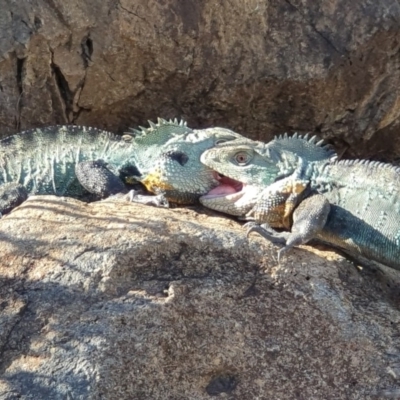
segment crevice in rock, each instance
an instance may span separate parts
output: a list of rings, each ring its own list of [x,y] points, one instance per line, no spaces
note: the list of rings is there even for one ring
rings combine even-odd
[[[60,68],[51,61],[51,67],[52,73],[55,79],[54,78],[61,99],[63,103],[65,113],[68,120],[70,114],[73,110],[73,94],[69,88],[69,85]]]
[[[192,57],[190,65],[188,67],[188,75],[187,81],[189,82],[191,78],[191,75],[194,68],[196,53],[196,49],[197,48],[193,47],[192,52]]]
[[[28,308],[29,302],[26,302],[16,314],[16,319],[17,319],[14,324],[10,328],[5,338],[3,346],[0,347],[0,374],[4,373],[4,371],[7,367],[6,358],[4,355],[8,348],[10,339],[13,333],[20,324]]]
[[[65,19],[64,16],[55,3],[54,0],[45,0],[45,3],[47,3],[49,7],[50,10],[52,10],[60,22],[65,26],[69,28],[69,24],[68,23]]]
[[[75,256],[74,257],[72,261],[74,262],[83,255],[87,253],[95,252],[96,251],[96,247],[88,247],[90,248],[86,248],[80,252]]]
[[[25,62],[26,58],[17,58],[17,62],[16,81],[19,95],[18,98],[16,108],[16,129],[18,130],[20,129],[21,121],[22,99],[23,93],[23,84],[24,74]]]
[[[297,7],[288,0],[284,1],[290,6],[301,16],[302,20],[306,22],[314,31],[316,33],[337,53],[341,55],[343,55],[343,53],[336,48],[336,47],[330,39],[324,34],[318,30],[313,22],[308,20],[305,14]]]
[[[121,9],[129,14],[134,16],[144,21],[146,21],[145,18],[137,14],[137,13],[127,9],[121,5],[120,0],[118,3],[118,7],[121,8]]]
[[[70,122],[73,124],[76,124],[77,120],[78,120],[82,112],[90,112],[91,110],[91,108],[88,108],[82,107],[78,105],[79,101],[79,97],[78,100],[76,102],[76,111],[74,111],[72,119]]]
[[[174,45],[179,46],[179,44],[177,40],[173,38],[169,35],[166,34],[162,31],[158,29],[156,25],[154,25],[155,33],[156,31],[157,35],[162,36],[169,40],[171,40],[176,44]]]
[[[81,55],[85,71],[84,75],[75,92],[74,91],[74,96],[72,102],[73,108],[72,113],[72,117],[71,122],[75,124],[82,111],[90,111],[90,109],[84,108],[79,105],[80,97],[83,90],[86,82],[87,72],[92,63],[92,55],[94,50],[93,41],[90,36],[90,32],[85,36],[84,36],[81,42]]]
[[[42,27],[43,23],[41,19],[37,16],[35,16],[34,19],[34,26],[36,31],[37,31]]]
[[[71,90],[67,79],[64,75],[59,65],[54,62],[54,51],[50,49],[51,55],[51,69],[54,79],[55,85],[58,90],[59,97],[64,110],[66,120],[70,123],[75,123],[83,109],[87,111],[89,110],[79,106],[79,99],[85,84],[87,74],[87,70],[91,63],[92,62],[91,57],[93,53],[93,42],[89,35],[84,36],[81,42],[81,55],[83,62],[85,74],[74,91]]]
[[[128,9],[123,6],[122,6],[120,2],[118,2],[117,7],[124,11],[125,12],[138,18],[151,25],[145,18],[133,11]],[[158,36],[163,36],[168,39],[173,41],[178,47],[179,45],[179,43],[175,39],[161,31],[162,30],[158,29],[158,25],[154,24],[153,27]]]
[[[110,73],[106,70],[104,70],[104,71],[108,77],[109,77],[111,81],[115,82],[117,80],[110,74],[112,73]]]
[[[27,28],[28,28],[30,35],[32,34],[32,30],[28,22],[27,22],[21,18],[20,17],[20,22]]]
[[[238,379],[233,375],[221,375],[213,378],[208,384],[205,390],[209,396],[217,396],[222,393],[230,393],[234,391],[238,383]]]
[[[82,51],[81,54],[85,68],[87,68],[90,64],[92,62],[91,57],[93,53],[93,42],[91,38],[90,37],[90,32],[87,36],[82,39],[81,46]]]
[[[17,73],[16,78],[17,76],[17,82],[19,93],[22,94],[23,90],[23,74],[25,58],[17,58]]]

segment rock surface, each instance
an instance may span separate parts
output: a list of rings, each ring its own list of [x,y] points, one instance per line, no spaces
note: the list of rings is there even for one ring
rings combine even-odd
[[[31,198],[20,207],[0,220],[0,399],[181,399],[293,399],[356,399],[397,398],[400,392],[399,273],[389,270],[359,269],[332,251],[323,252],[309,247],[293,250],[279,267],[275,260],[276,248],[255,237],[246,240],[239,223],[208,212],[185,209],[158,209],[111,200],[88,204],[73,200],[48,196]]]
[[[400,149],[399,123],[400,119],[400,6],[397,0],[342,0],[318,2],[314,0],[287,0],[283,1],[237,0],[226,2],[183,0],[94,1],[90,0],[50,1],[36,0],[29,2],[3,2],[0,18],[0,122],[3,136],[28,128],[57,123],[74,123],[94,126],[119,132],[158,117],[185,117],[194,128],[216,125],[227,127],[254,138],[269,140],[274,134],[286,131],[313,131],[330,140],[340,149],[350,146],[347,155],[392,159],[398,157]]]

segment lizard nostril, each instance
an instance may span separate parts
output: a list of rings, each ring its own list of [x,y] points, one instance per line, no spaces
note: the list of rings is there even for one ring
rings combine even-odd
[[[164,156],[176,161],[182,166],[183,166],[188,162],[189,158],[184,152],[178,151],[169,151],[164,153]]]

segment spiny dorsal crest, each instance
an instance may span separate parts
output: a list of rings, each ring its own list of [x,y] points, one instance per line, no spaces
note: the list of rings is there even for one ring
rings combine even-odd
[[[157,123],[149,122],[149,128],[139,126],[139,129],[130,129],[128,134],[123,135],[123,139],[126,141],[132,141],[138,144],[146,145],[157,144],[162,145],[172,138],[178,136],[188,134],[193,132],[192,128],[187,127],[187,123],[183,120],[174,119],[166,120],[158,117]]]
[[[335,164],[349,167],[352,166],[361,166],[372,170],[372,169],[392,172],[396,174],[400,174],[400,167],[395,165],[378,161],[363,159],[348,159],[344,160],[341,160],[336,162]]]
[[[312,162],[326,159],[332,161],[333,161],[337,158],[337,154],[333,148],[329,145],[325,144],[323,140],[318,140],[317,136],[312,136],[311,139],[309,133],[303,136],[296,133],[289,137],[286,132],[285,134],[275,137],[273,141],[269,142],[266,146],[266,150],[274,150],[280,152],[290,152],[303,159]]]
[[[147,135],[163,126],[171,126],[180,128],[183,127],[187,127],[187,122],[182,119],[180,120],[176,119],[178,118],[167,120],[161,118],[157,118],[157,123],[151,122],[153,121],[148,120],[149,126],[148,128],[139,125],[139,129],[133,128],[129,128],[129,134],[133,135],[136,138]]]

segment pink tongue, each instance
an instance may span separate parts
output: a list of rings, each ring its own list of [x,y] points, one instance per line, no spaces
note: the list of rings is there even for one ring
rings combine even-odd
[[[228,195],[236,193],[242,190],[243,186],[243,184],[233,179],[223,176],[221,176],[217,173],[215,173],[215,177],[219,182],[219,186],[218,186],[206,194],[209,195]]]
[[[220,185],[208,192],[208,195],[227,195],[232,194],[237,192],[237,190],[233,187],[230,185],[226,184],[222,184]]]

